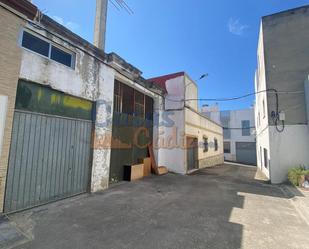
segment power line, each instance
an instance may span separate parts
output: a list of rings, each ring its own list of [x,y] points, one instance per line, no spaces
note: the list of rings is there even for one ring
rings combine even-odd
[[[204,98],[186,99],[178,100],[166,98],[168,101],[175,102],[197,101],[201,101],[218,102],[223,102],[239,100],[245,98],[252,96],[254,96],[258,94],[267,92],[280,95],[278,94],[304,94],[304,91],[278,91],[274,89],[267,89],[265,90],[264,90],[247,94],[241,96],[228,98]]]
[[[120,11],[120,9],[124,9],[128,14],[133,15],[134,13],[134,12],[131,8],[127,3],[125,0],[109,0],[118,11]]]
[[[219,98],[207,99],[203,98],[193,99],[186,99],[182,101],[213,101],[222,102],[229,101],[233,101],[245,98],[252,96],[254,96],[261,93],[267,92],[277,94],[302,94],[305,92],[301,91],[278,91],[274,89],[268,89],[260,91],[252,93],[251,93],[236,97],[228,98]]]

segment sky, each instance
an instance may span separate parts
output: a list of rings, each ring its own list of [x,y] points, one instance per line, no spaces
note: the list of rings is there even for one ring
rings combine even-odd
[[[309,4],[309,1],[300,0],[175,0],[125,0],[134,13],[129,15],[124,9],[116,8],[110,1],[108,11],[106,42],[106,53],[115,52],[143,72],[143,77],[149,78],[182,71],[186,72],[195,80],[206,73],[210,76],[197,82],[199,87],[199,98],[220,98],[235,97],[254,92],[254,76],[257,58],[257,46],[260,20],[262,16]],[[90,42],[93,42],[93,35],[96,0],[33,0],[32,2],[45,14],[53,18]],[[237,101],[220,103],[220,110],[230,110],[248,108],[254,103],[254,96]],[[210,102],[201,102],[200,105],[205,104],[215,104]]]

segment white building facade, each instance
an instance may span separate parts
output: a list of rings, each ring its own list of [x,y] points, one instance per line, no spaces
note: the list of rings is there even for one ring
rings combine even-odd
[[[198,88],[195,82],[184,72],[153,78],[148,80],[166,89],[167,93],[165,97],[165,102],[164,109],[161,114],[162,118],[159,127],[158,139],[154,141],[157,152],[159,165],[168,167],[169,170],[176,173],[185,174],[198,169],[222,164],[224,162],[223,151],[223,130],[221,126],[215,122],[201,115],[198,111]],[[189,99],[196,99],[191,101]]]
[[[309,63],[309,49],[308,45],[309,39],[309,5],[295,9],[286,11],[268,16],[262,18],[258,46],[258,66],[255,77],[256,101],[255,109],[257,142],[257,158],[258,166],[272,182],[276,184],[286,181],[289,168],[301,166],[309,167],[309,155],[308,151],[309,145],[308,114],[308,89],[303,83],[308,81]]]
[[[256,147],[255,126],[255,122],[254,109],[252,108],[244,109],[240,110],[222,111],[219,110],[219,105],[218,104],[211,106],[204,106],[201,110],[202,114],[210,118],[216,122],[222,124],[224,131],[224,157],[226,161],[230,161],[235,162],[253,165],[256,165],[257,161],[256,156]]]

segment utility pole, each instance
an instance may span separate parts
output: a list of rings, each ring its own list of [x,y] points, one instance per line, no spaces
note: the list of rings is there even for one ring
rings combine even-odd
[[[95,20],[94,39],[94,45],[104,51],[105,49],[105,42],[106,30],[107,14],[108,0],[96,0],[96,13]]]

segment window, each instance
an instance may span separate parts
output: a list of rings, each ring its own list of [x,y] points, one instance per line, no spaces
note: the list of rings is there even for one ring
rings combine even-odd
[[[39,54],[57,62],[72,68],[74,68],[74,55],[54,46],[50,43],[40,38],[25,31],[23,32],[22,43],[22,47],[23,47]]]
[[[229,154],[231,153],[231,149],[230,146],[231,148],[231,143],[229,142],[224,142],[224,153]]]
[[[215,137],[214,141],[214,145],[215,151],[218,151],[218,141]]]
[[[145,105],[144,101],[145,103],[145,98],[144,94],[141,93],[137,91],[134,91],[134,94],[135,98],[134,96],[135,112],[134,111],[135,115],[135,116],[139,117],[144,118],[144,114],[145,110],[144,109]]]
[[[51,59],[69,67],[72,67],[72,54],[70,54],[56,47],[52,46],[51,49]]]
[[[242,123],[242,136],[250,136],[250,121],[248,120],[243,120]]]
[[[121,99],[122,101],[121,96],[121,86],[119,81],[115,81],[114,88],[114,112],[119,113],[121,113],[121,103],[122,105]]]
[[[264,148],[264,167],[267,168],[268,168],[268,153],[267,149]]]
[[[48,57],[49,55],[50,44],[47,42],[35,36],[34,36],[27,32],[24,32],[23,34],[22,45],[23,47],[35,52],[44,56]]]
[[[209,148],[208,139],[207,137],[203,137],[203,143],[204,149],[203,150],[204,152],[208,152]]]
[[[122,88],[122,113],[128,114],[129,115],[133,115],[134,113],[134,89],[124,84],[121,84]]]
[[[117,80],[115,80],[114,87],[114,112],[120,113],[124,113],[130,115],[153,121],[153,106],[154,102],[151,97],[147,96],[140,92],[125,84],[124,84]]]
[[[258,128],[261,124],[260,117],[260,112],[258,112]]]
[[[148,96],[145,96],[145,117],[147,120],[151,120],[152,122],[153,118],[153,106],[154,102],[152,98]]]

